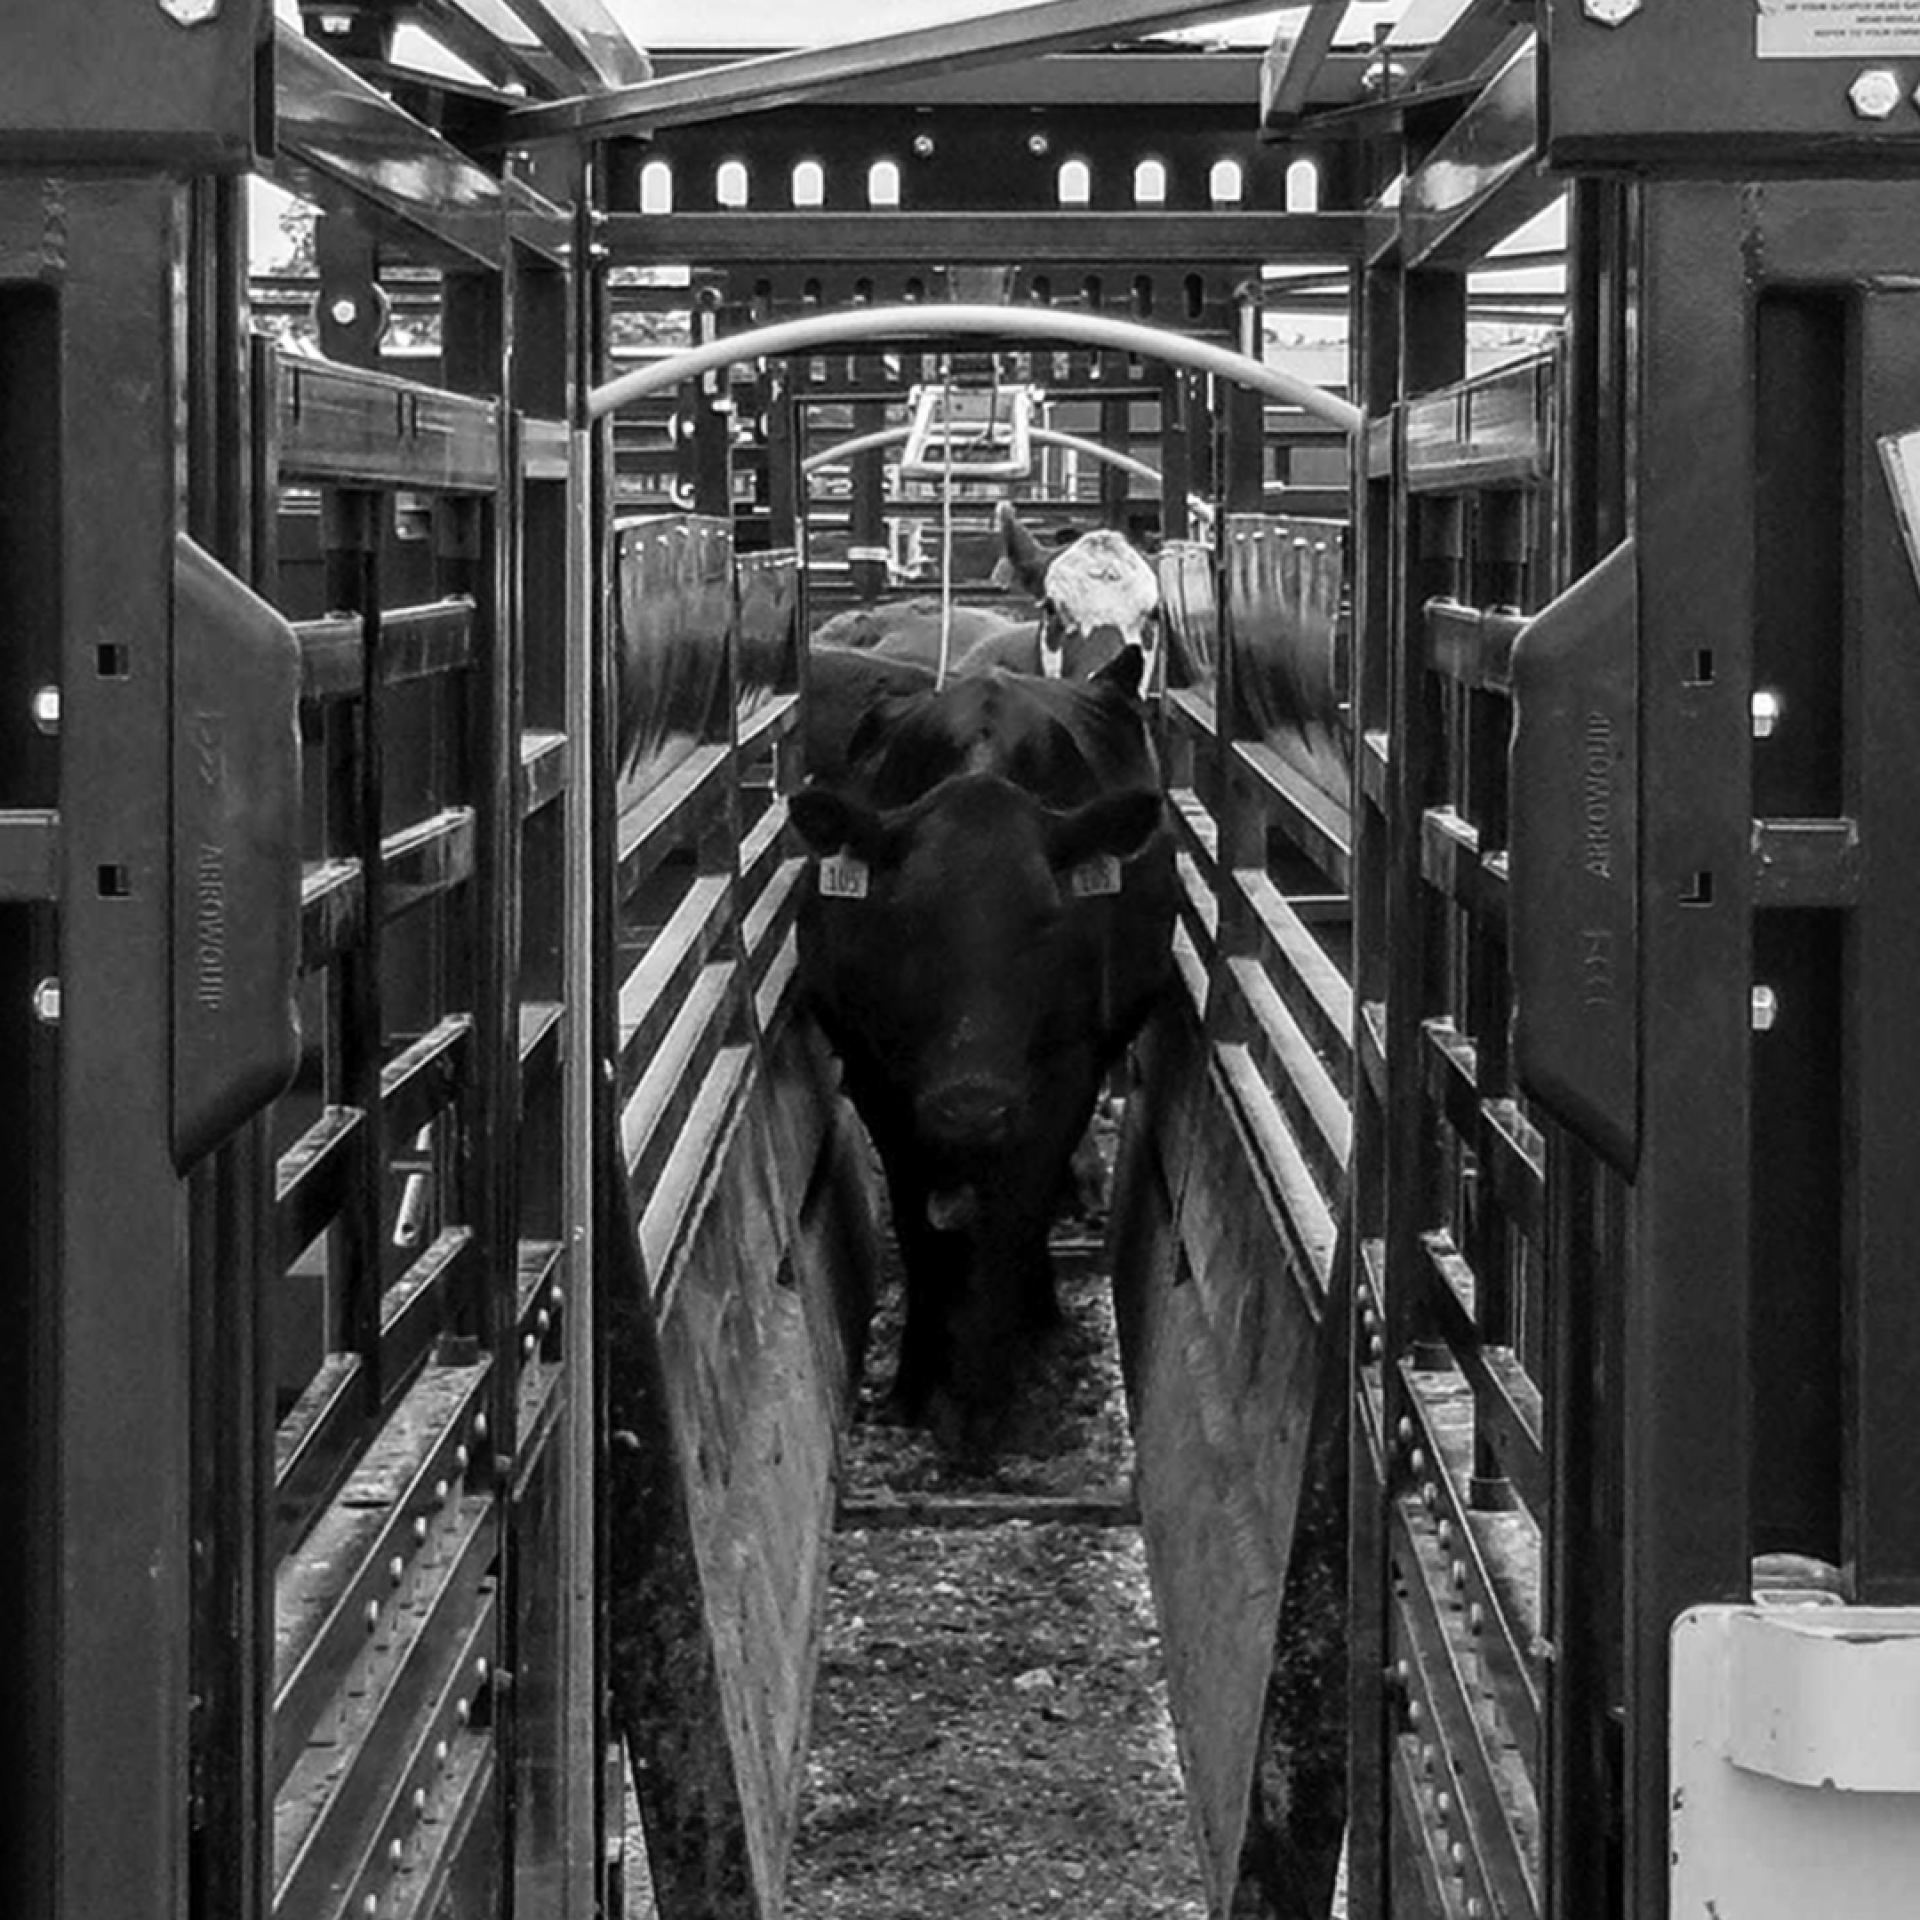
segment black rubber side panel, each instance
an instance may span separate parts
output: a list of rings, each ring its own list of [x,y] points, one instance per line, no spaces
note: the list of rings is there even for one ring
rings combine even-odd
[[[1625,542],[1535,617],[1516,640],[1512,663],[1515,724],[1511,753],[1511,957],[1516,999],[1514,1038],[1516,1070],[1523,1086],[1614,1165],[1631,1175],[1637,1153],[1639,1080],[1637,578],[1632,542]]]
[[[288,622],[184,535],[177,540],[174,579],[173,791],[174,1159],[183,1170],[284,1089],[298,1065],[300,1036],[295,997],[300,956],[301,792],[297,708],[300,678],[299,642]]]

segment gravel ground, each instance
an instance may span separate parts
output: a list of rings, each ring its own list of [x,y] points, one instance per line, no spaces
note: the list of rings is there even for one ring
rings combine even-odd
[[[811,1742],[788,1884],[788,1920],[1205,1920],[1206,1908],[1184,1802],[1142,1545],[1131,1507],[1132,1458],[1107,1284],[1097,1265],[1097,1220],[1058,1247],[1063,1325],[1023,1361],[1002,1439],[991,1460],[955,1458],[925,1431],[882,1424],[876,1412],[891,1375],[900,1324],[897,1273],[877,1313],[846,1458]],[[630,1819],[629,1916],[650,1916],[637,1819]]]
[[[885,1515],[896,1523],[847,1526],[838,1534],[810,1760],[789,1884],[789,1920],[1033,1920],[1204,1920],[1206,1910],[1182,1792],[1141,1539],[1131,1519],[1132,1459],[1107,1285],[1090,1239],[1059,1248],[1063,1327],[1025,1361],[1001,1444],[990,1461],[956,1460],[923,1431],[882,1425],[872,1417],[891,1370],[898,1325],[897,1293],[882,1301],[847,1457],[844,1516]],[[981,1521],[1023,1501],[1038,1518]],[[1062,1502],[1090,1517],[1057,1520]]]

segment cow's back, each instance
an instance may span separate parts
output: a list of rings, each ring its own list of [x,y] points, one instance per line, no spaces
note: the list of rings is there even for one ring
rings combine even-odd
[[[890,702],[901,702],[933,691],[933,671],[913,662],[893,659],[866,649],[814,646],[809,655],[804,753],[808,777],[824,784],[837,784],[849,775],[848,748],[869,717]]]

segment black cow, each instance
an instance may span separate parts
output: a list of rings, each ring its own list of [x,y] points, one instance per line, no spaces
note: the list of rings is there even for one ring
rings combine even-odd
[[[1046,1235],[1067,1169],[1105,1077],[1170,979],[1174,875],[1158,772],[1137,690],[1140,654],[1131,650],[1093,682],[1055,681],[997,672],[871,707],[848,746],[843,778],[793,795],[792,820],[817,859],[799,927],[803,989],[844,1064],[846,1087],[883,1160],[906,1274],[907,1312],[893,1402],[902,1417],[956,1418],[969,1445],[991,1436],[1023,1334],[1055,1315]]]

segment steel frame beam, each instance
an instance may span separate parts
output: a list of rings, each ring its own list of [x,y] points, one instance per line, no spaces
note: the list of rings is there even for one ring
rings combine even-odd
[[[560,66],[590,88],[621,87],[643,83],[652,77],[651,62],[601,0],[507,0],[510,7]]]
[[[501,182],[315,43],[281,22],[276,28],[276,101],[280,150],[268,165],[272,178],[299,196],[325,204],[341,201],[381,217],[410,245],[447,264],[499,267],[512,241],[555,260],[564,256],[567,214],[517,178]]]
[[[1044,260],[1099,264],[1177,261],[1193,266],[1295,259],[1344,261],[1363,258],[1392,232],[1392,216],[1380,213],[965,213],[961,212],[764,213],[744,212],[611,215],[602,238],[616,264],[685,260],[702,266],[779,260],[783,265],[956,262],[995,264]]]
[[[1158,0],[1042,0],[1037,4],[943,25],[764,56],[585,97],[522,109],[509,116],[509,137],[518,142],[640,134],[661,127],[804,103],[868,81],[902,82],[1086,45],[1107,45],[1152,31],[1232,17],[1246,10],[1234,0],[1189,0],[1185,5]]]
[[[1480,260],[1492,246],[1566,191],[1564,181],[1536,167],[1538,66],[1537,45],[1531,39],[1518,48],[1451,129],[1409,175],[1401,200],[1402,246],[1409,267],[1465,266]]]
[[[1194,50],[1167,44],[1119,52],[1091,49],[1008,59],[1004,64],[925,75],[907,84],[883,79],[835,90],[835,107],[878,106],[911,108],[973,106],[1023,109],[1032,107],[1155,108],[1210,106],[1242,111],[1258,95],[1261,56],[1249,48]],[[1315,94],[1319,104],[1343,103],[1358,96],[1359,60],[1345,52],[1331,59]],[[674,78],[713,70],[711,62],[699,56],[662,51],[652,55],[656,78]]]
[[[1305,109],[1347,10],[1348,0],[1312,0],[1303,17],[1297,9],[1282,13],[1262,65],[1260,95],[1262,127],[1269,130],[1281,129],[1296,121]]]

